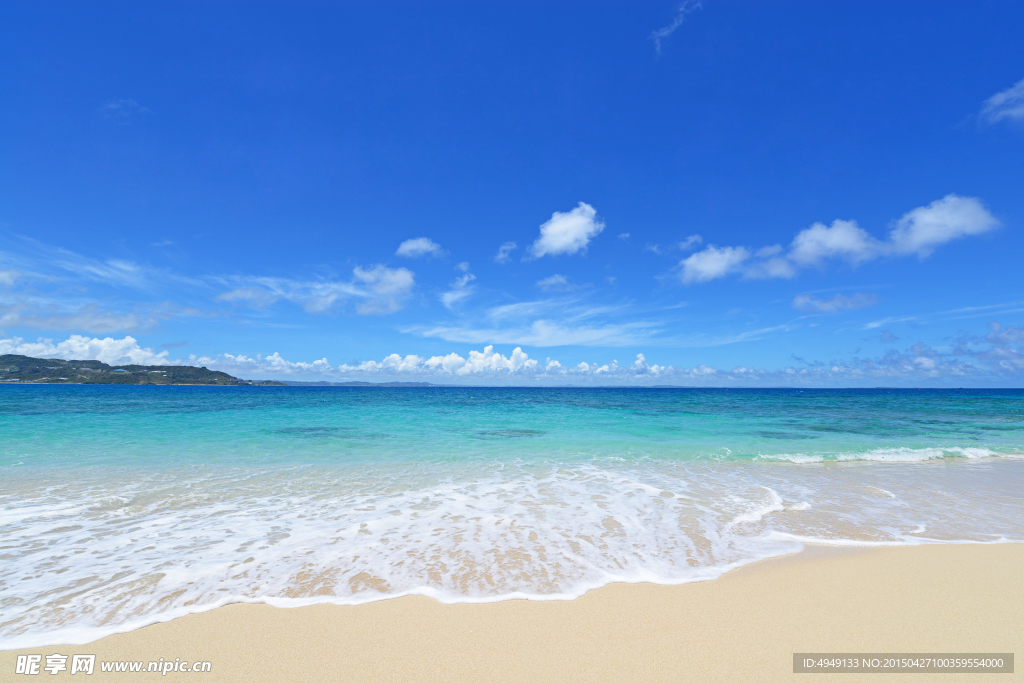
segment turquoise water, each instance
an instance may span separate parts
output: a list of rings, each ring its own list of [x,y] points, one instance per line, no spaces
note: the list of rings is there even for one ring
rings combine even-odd
[[[798,550],[805,541],[864,544],[1024,541],[1024,391],[527,389],[471,388],[398,389],[202,387],[4,386],[0,390],[0,644],[7,647],[90,640],[108,633],[242,599],[291,606],[313,602],[357,603],[416,592],[447,601],[484,601],[514,597],[566,599],[612,581],[682,582],[709,579],[749,561]]]

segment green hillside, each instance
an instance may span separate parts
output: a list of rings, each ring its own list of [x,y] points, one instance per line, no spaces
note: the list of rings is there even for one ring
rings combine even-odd
[[[240,379],[219,371],[211,371],[204,367],[178,366],[108,365],[96,360],[76,361],[31,358],[24,355],[0,355],[0,383],[25,383],[167,385],[177,384],[200,385],[282,385],[278,382],[254,382]]]

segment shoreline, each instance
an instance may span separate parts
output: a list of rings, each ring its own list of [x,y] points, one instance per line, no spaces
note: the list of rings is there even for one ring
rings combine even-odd
[[[792,680],[793,652],[1009,652],[1024,653],[1024,543],[969,543],[879,547],[806,545],[804,551],[747,564],[712,580],[676,585],[612,583],[572,600],[524,600],[447,604],[422,596],[404,596],[351,606],[323,604],[285,609],[258,603],[234,603],[99,639],[86,645],[62,645],[0,651],[0,672],[13,671],[17,654],[95,654],[98,661],[176,659],[210,661],[213,669],[201,679],[211,681],[428,680]],[[810,680],[903,680],[907,674],[814,674]],[[973,674],[941,674],[942,681],[975,680]],[[131,679],[132,675],[97,672],[101,680]],[[996,680],[1024,680],[1020,663],[1015,674],[1000,675]]]

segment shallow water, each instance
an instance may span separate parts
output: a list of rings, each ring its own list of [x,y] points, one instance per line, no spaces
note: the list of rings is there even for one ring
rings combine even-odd
[[[415,592],[447,601],[486,601],[506,598],[565,599],[612,581],[684,582],[712,578],[737,565],[799,549],[806,539],[848,544],[1024,541],[1024,391],[524,389],[401,389],[194,387],[2,386],[0,395],[0,644],[6,648],[79,641],[235,601],[252,600],[287,606],[317,602],[357,603]]]

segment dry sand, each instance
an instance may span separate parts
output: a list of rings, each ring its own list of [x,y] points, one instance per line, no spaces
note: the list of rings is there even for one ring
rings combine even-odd
[[[844,549],[813,547],[799,554],[752,564],[714,581],[669,587],[646,584],[605,586],[573,601],[535,602],[521,600],[479,605],[444,605],[418,595],[351,607],[325,605],[291,609],[239,603],[103,639],[89,645],[57,646],[0,653],[0,680],[58,680],[67,675],[13,676],[17,653],[96,653],[98,670],[84,681],[155,680],[159,674],[102,674],[98,661],[175,659],[212,661],[212,673],[168,673],[164,680],[309,682],[340,681],[827,681],[1001,681],[1024,681],[1024,664],[1017,662],[1014,674],[792,674],[793,652],[1012,652],[1024,656],[1024,543]]]

